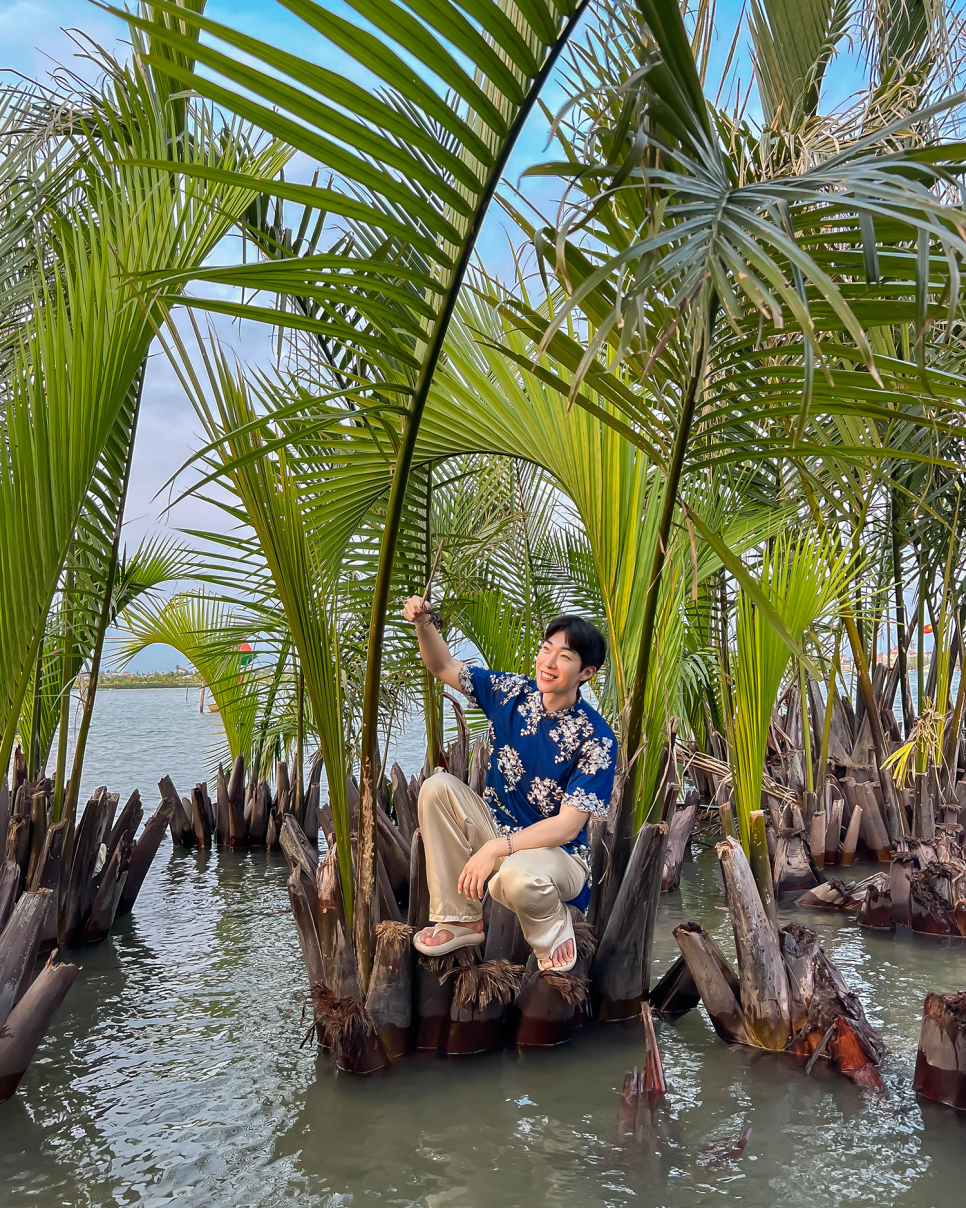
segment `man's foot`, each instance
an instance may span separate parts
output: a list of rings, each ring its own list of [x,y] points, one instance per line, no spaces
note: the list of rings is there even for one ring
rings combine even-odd
[[[573,940],[567,939],[556,948],[549,959],[542,959],[538,961],[540,969],[544,971],[568,965],[573,961],[575,949]]]
[[[436,947],[448,943],[454,939],[454,932],[448,929],[444,924],[439,926],[439,930],[435,930],[438,925],[432,924],[420,932],[415,938],[426,947]],[[457,925],[481,934],[484,930],[483,920],[475,922],[462,922]]]

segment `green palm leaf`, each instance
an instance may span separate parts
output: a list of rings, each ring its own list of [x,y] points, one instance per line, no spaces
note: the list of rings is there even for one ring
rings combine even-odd
[[[336,360],[346,370],[362,358],[376,398],[382,385],[406,384],[412,393],[398,435],[369,639],[361,779],[363,797],[359,905],[366,918],[374,884],[374,784],[380,674],[392,571],[418,430],[480,226],[514,144],[559,53],[590,0],[476,0],[466,6],[443,0],[414,9],[391,0],[349,0],[358,21],[349,21],[335,5],[305,0],[283,0],[287,10],[376,84],[364,89],[350,79],[350,70],[334,71],[161,0],[155,9],[181,19],[186,32],[152,31],[171,51],[196,57],[212,75],[182,80],[302,152],[336,177],[338,187],[291,191],[266,179],[265,190],[298,199],[349,224],[351,246],[304,264],[297,259],[274,263],[271,288],[315,299],[321,310],[314,327],[337,347]],[[313,321],[265,307],[259,318],[310,329]],[[228,277],[236,285],[262,285],[245,265]],[[363,970],[369,970],[368,926],[359,933]],[[147,30],[145,18],[132,21]]]

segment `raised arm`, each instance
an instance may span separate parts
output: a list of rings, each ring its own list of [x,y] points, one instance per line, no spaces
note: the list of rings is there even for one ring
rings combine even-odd
[[[454,658],[443,638],[430,619],[430,607],[421,596],[412,596],[406,603],[403,609],[403,618],[415,625],[421,658],[430,672],[444,683],[455,690],[460,691],[459,673],[464,663]]]

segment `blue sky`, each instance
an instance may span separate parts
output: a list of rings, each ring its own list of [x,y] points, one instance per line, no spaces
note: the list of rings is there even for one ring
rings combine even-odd
[[[190,500],[168,515],[162,515],[163,502],[154,497],[174,470],[184,462],[198,444],[196,419],[174,376],[160,351],[154,358],[145,389],[126,525],[126,539],[133,547],[142,535],[160,528],[221,526],[221,515]],[[119,21],[85,0],[0,0],[0,68],[42,81],[57,63],[68,64],[81,51],[71,30],[80,30],[107,49],[123,55],[125,29]],[[274,0],[209,0],[208,14],[280,46],[308,56],[313,50],[311,38],[306,41],[305,26]],[[547,125],[541,113],[536,112],[520,140],[507,173],[513,183],[525,167],[546,155]],[[512,263],[500,214],[491,212],[477,249],[491,271],[509,273]],[[247,360],[256,361],[270,357],[267,334],[255,324],[247,324],[241,339],[237,327],[224,328],[224,336]],[[741,7],[737,0],[719,0],[718,13],[720,61],[725,57]],[[175,661],[173,652],[162,647],[139,657],[134,666],[144,670],[169,668]],[[547,91],[546,102],[554,111],[565,98],[558,85]],[[317,51],[331,67],[341,65],[319,37]],[[834,90],[847,92],[851,73],[847,67],[839,73]],[[739,62],[738,73],[747,83],[747,58]],[[543,185],[546,205],[553,201]],[[84,75],[84,65],[74,60],[76,68]]]

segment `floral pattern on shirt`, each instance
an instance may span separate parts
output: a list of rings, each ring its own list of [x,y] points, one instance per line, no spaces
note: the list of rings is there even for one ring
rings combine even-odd
[[[528,680],[522,675],[511,673],[504,673],[494,677],[492,687],[495,692],[501,695],[502,704],[506,705],[514,698],[520,695],[528,685]]]
[[[494,787],[488,785],[484,788],[483,797],[483,801],[492,811],[498,809],[501,804],[497,793]]]
[[[458,673],[458,678],[460,686],[460,690],[467,700],[471,707],[478,707],[478,703],[474,694],[472,675],[472,668],[467,664],[463,662]]]
[[[556,763],[564,763],[571,759],[581,748],[585,741],[594,738],[594,726],[584,717],[571,711],[566,711],[558,715],[554,715],[557,724],[549,731],[549,737],[557,745]]]
[[[571,806],[583,812],[589,813],[599,817],[607,817],[608,803],[604,801],[598,796],[578,786],[563,795],[562,804]]]
[[[512,746],[503,746],[497,751],[496,762],[507,788],[514,789],[525,774],[522,761],[517,751]]]
[[[521,735],[532,736],[537,734],[540,720],[546,715],[543,705],[542,695],[538,690],[527,692],[520,706],[519,712],[524,721]]]
[[[606,738],[592,738],[585,742],[582,746],[577,765],[581,772],[592,774],[596,771],[609,768],[612,763],[611,749],[614,745],[613,740]]]
[[[544,817],[551,817],[557,814],[563,794],[563,790],[559,783],[550,777],[535,777],[527,794],[528,801],[535,806]]]

